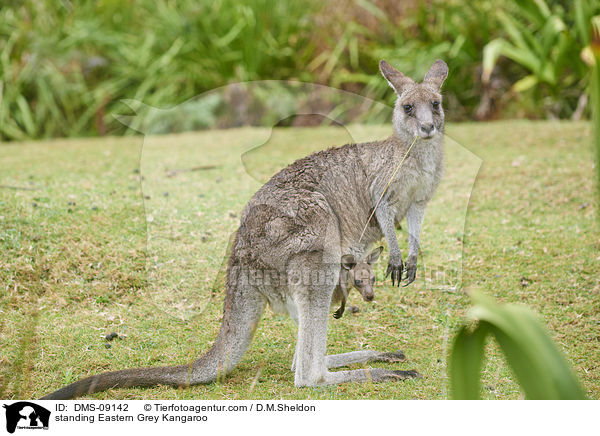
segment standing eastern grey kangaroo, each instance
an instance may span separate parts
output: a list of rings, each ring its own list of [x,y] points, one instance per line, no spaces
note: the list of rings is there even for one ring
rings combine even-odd
[[[401,352],[389,353],[366,350],[326,356],[328,314],[334,291],[339,282],[340,260],[344,252],[361,258],[371,245],[385,236],[389,250],[389,262],[386,275],[391,274],[393,285],[414,282],[416,274],[420,231],[426,207],[442,177],[444,157],[442,136],[444,121],[440,90],[448,72],[446,64],[438,59],[429,70],[422,83],[416,83],[384,61],[380,61],[380,70],[398,96],[393,115],[394,135],[383,141],[348,145],[315,153],[288,166],[271,178],[250,200],[244,210],[232,244],[228,261],[222,325],[215,343],[205,354],[189,364],[176,366],[129,369],[105,373],[85,378],[48,395],[43,399],[66,399],[115,387],[148,386],[160,384],[184,386],[213,382],[220,376],[231,372],[247,349],[267,302],[274,310],[288,313],[298,325],[298,331],[294,365],[296,387],[359,381],[384,382],[420,376],[416,371],[403,371],[378,368],[330,371],[350,364],[373,361],[399,362],[405,358]],[[405,215],[408,229],[408,256],[404,265],[394,227]],[[414,145],[386,191],[386,186],[414,139]],[[374,210],[374,216],[362,236],[361,230]]]
[[[356,288],[361,294],[365,301],[372,301],[374,297],[373,286],[375,282],[375,275],[373,271],[372,264],[376,262],[383,250],[382,245],[374,250],[363,260],[356,261],[355,257],[351,254],[342,256],[341,263],[342,267],[340,271],[339,285],[336,288],[333,295],[332,303],[342,303],[336,312],[332,316],[337,319],[341,318],[345,310],[349,290]],[[353,311],[358,311],[358,307],[350,306]]]

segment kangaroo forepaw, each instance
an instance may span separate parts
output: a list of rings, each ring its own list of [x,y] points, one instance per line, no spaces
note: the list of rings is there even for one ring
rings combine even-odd
[[[404,353],[400,350],[396,352],[383,353],[377,357],[377,361],[390,362],[390,363],[397,362],[402,362],[406,361],[406,357]]]
[[[410,284],[415,281],[417,268],[416,262],[415,264],[408,262],[406,266],[405,272],[405,276],[406,282],[403,286],[404,287],[408,286]]]
[[[404,268],[404,266],[401,259],[400,262],[397,266],[389,262],[386,272],[386,278],[391,274],[392,281],[392,285],[395,286],[395,285],[400,286],[400,282],[402,277],[402,273]]]
[[[333,316],[336,320],[337,319],[341,318],[344,312],[341,308],[335,312],[334,311]]]

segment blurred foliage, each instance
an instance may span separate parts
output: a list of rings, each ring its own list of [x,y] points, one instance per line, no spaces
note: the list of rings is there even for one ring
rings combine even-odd
[[[131,109],[119,101],[127,99],[162,108],[174,106],[202,93],[230,83],[266,79],[293,80],[330,85],[392,103],[394,95],[378,74],[377,63],[382,57],[410,76],[421,77],[436,58],[443,58],[449,65],[451,74],[445,85],[445,109],[450,120],[477,119],[517,116],[535,118],[588,116],[586,93],[590,74],[579,54],[588,43],[592,18],[600,12],[600,0],[583,1],[509,0],[468,2],[464,0],[414,0],[400,3],[389,0],[338,0],[334,2],[258,0],[240,2],[233,0],[200,1],[190,0],[4,0],[0,9],[0,139],[7,140],[44,137],[119,134],[127,131],[111,114],[120,113],[131,114]],[[224,123],[215,113],[227,105],[235,104],[235,96],[225,96],[202,105],[197,117],[190,106],[180,116],[162,118],[157,132],[220,126]],[[254,97],[264,100],[275,100],[289,106],[293,95],[283,94]],[[257,117],[250,115],[239,123],[269,123],[269,116]],[[374,112],[373,119],[379,121],[382,115]]]
[[[453,399],[480,399],[481,386],[480,380],[487,336],[492,336],[496,339],[525,394],[528,399],[547,399],[551,400],[582,399],[586,398],[571,368],[533,312],[524,306],[514,305],[500,305],[481,294],[473,293],[472,297],[474,304],[468,314],[467,323],[460,328],[451,351],[449,372]]]
[[[186,0],[175,2],[167,0],[111,0],[85,1],[26,0],[10,2],[0,10],[0,79],[3,85],[3,94],[0,109],[0,130],[3,139],[21,139],[29,137],[76,136],[112,131],[120,126],[109,114],[124,108],[118,101],[125,98],[143,101],[146,105],[161,106],[177,104],[203,91],[223,85],[230,81],[246,81],[266,77],[274,79],[293,78],[311,80],[296,66],[305,64],[310,56],[310,15],[315,9],[311,1],[285,2],[274,0],[253,0],[242,3],[235,0],[202,1]]]
[[[484,46],[482,81],[487,86],[500,55],[510,59],[525,69],[529,73],[512,84],[511,91],[526,95],[534,101],[542,102],[544,110],[548,116],[557,118],[571,116],[576,112],[578,103],[585,101],[586,95],[584,91],[587,78],[587,68],[581,56],[581,52],[589,41],[592,17],[600,11],[596,3],[577,0],[566,5],[558,4],[552,5],[543,0],[515,0],[512,8],[500,11],[498,15],[503,30],[507,37],[496,38]]]
[[[499,3],[491,1],[469,2],[458,0],[441,1],[420,2],[411,13],[392,21],[382,11],[377,32],[380,36],[369,41],[371,47],[363,51],[369,56],[363,77],[366,85],[366,91],[374,94],[375,98],[387,97],[390,104],[394,103],[394,97],[385,81],[380,80],[376,67],[380,59],[384,58],[395,67],[411,77],[421,79],[435,60],[439,58],[444,59],[449,66],[450,76],[444,85],[445,111],[448,118],[452,120],[472,119],[481,97],[480,70],[482,51],[485,44],[498,31],[498,23],[494,17]]]
[[[586,61],[590,65],[592,77],[590,85],[590,90],[593,114],[593,120],[595,135],[594,139],[596,151],[595,155],[596,159],[597,187],[599,197],[600,195],[600,17],[593,18],[593,30],[589,45],[585,48],[589,48],[589,56],[585,57]]]

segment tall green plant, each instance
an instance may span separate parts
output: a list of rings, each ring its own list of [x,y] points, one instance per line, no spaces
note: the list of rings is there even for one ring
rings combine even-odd
[[[276,0],[218,0],[214,1],[180,0],[83,0],[75,2],[48,0],[5,0],[0,8],[0,140],[121,133],[125,132],[110,114],[126,111],[119,101],[131,98],[152,106],[171,107],[201,93],[229,83],[262,79],[280,79],[322,83],[393,102],[392,93],[376,68],[382,57],[412,77],[420,77],[437,57],[445,59],[450,68],[450,76],[444,87],[447,118],[454,120],[473,117],[482,95],[481,70],[483,48],[488,43],[484,72],[486,81],[501,56],[512,57],[516,62],[499,62],[495,72],[499,86],[489,93],[490,101],[504,93],[508,81],[525,97],[517,105],[529,108],[526,114],[539,114],[549,107],[553,115],[570,116],[586,86],[589,73],[579,58],[579,47],[589,39],[589,18],[599,11],[600,0],[546,3],[542,0],[485,0],[473,2],[462,0],[412,1],[410,6],[397,7],[398,2],[367,0],[331,3],[343,12],[330,17],[328,7],[315,0],[284,2]],[[190,113],[184,124],[194,126],[200,123]],[[211,115],[202,117],[201,124],[216,118]],[[372,118],[380,122],[385,114],[379,113]],[[497,16],[499,7],[506,13]]]
[[[590,18],[600,10],[600,2],[594,1],[576,0],[570,4],[568,11],[556,4],[552,7],[544,0],[512,0],[504,10],[500,10],[498,14],[505,36],[493,39],[484,46],[483,55],[482,81],[484,85],[490,82],[493,70],[502,55],[520,66],[528,73],[512,84],[512,90],[517,93],[533,92],[533,97],[538,100],[551,99],[546,111],[555,116],[571,115],[575,110],[576,95],[572,91],[578,88],[582,94],[584,88],[579,82],[586,79],[587,69],[579,54],[588,41]],[[570,96],[573,104],[567,104]]]
[[[592,36],[590,42],[585,51],[589,56],[582,56],[588,59],[591,69],[590,95],[592,104],[594,129],[595,135],[594,134],[595,154],[596,161],[595,165],[597,173],[597,184],[598,196],[600,200],[600,17],[595,17],[592,21]],[[600,217],[600,210],[597,215]]]
[[[283,2],[276,0],[252,0],[244,2],[233,0],[202,1],[134,0],[126,2],[115,0],[85,0],[74,2],[47,0],[25,0],[12,2],[0,8],[0,139],[17,139],[62,136],[81,136],[112,131],[120,126],[109,114],[123,110],[121,99],[136,99],[153,106],[172,106],[203,92],[232,82],[265,78],[278,79],[301,78],[308,58],[312,55],[310,27],[312,14],[319,6],[316,1]]]
[[[364,0],[355,3],[377,22],[370,27],[353,27],[356,31],[341,41],[347,41],[345,55],[338,56],[340,62],[332,72],[331,83],[335,86],[363,84],[365,94],[377,99],[387,99],[391,105],[395,100],[386,82],[382,81],[377,68],[380,59],[385,59],[410,77],[422,77],[436,59],[443,58],[449,66],[451,78],[444,84],[445,108],[448,117],[453,120],[471,118],[481,96],[477,72],[480,67],[482,50],[486,42],[498,35],[498,22],[495,16],[496,2],[489,0],[470,2],[462,0],[435,0],[431,2],[415,2],[415,8],[407,8],[400,20],[393,20],[383,9],[368,1]],[[358,54],[353,56],[352,47],[359,47]],[[355,67],[352,61],[358,59]],[[386,2],[377,2],[380,6]]]
[[[525,307],[514,305],[499,305],[483,295],[475,293],[472,297],[474,304],[467,314],[467,323],[461,327],[454,341],[450,358],[450,378],[453,399],[480,399],[480,374],[484,358],[485,347],[488,336],[495,338],[504,354],[525,394],[527,399],[585,399],[585,395],[569,365],[533,312]]]

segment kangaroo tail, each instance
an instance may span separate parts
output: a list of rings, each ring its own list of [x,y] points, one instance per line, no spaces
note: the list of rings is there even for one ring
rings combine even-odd
[[[45,400],[64,400],[117,387],[146,387],[162,384],[177,387],[186,387],[191,385],[211,383],[221,376],[227,375],[238,364],[250,343],[266,304],[265,297],[247,283],[232,256],[229,260],[226,284],[226,294],[221,329],[215,342],[206,354],[187,365],[128,369],[103,373],[82,379],[41,398]]]
[[[185,379],[190,380],[190,370],[191,366],[185,365],[180,366],[128,369],[103,373],[85,378],[64,387],[56,391],[41,398],[43,400],[61,400],[72,399],[82,395],[88,394],[105,390],[116,387],[147,386],[151,386],[159,384],[165,384],[175,386],[185,385]]]

